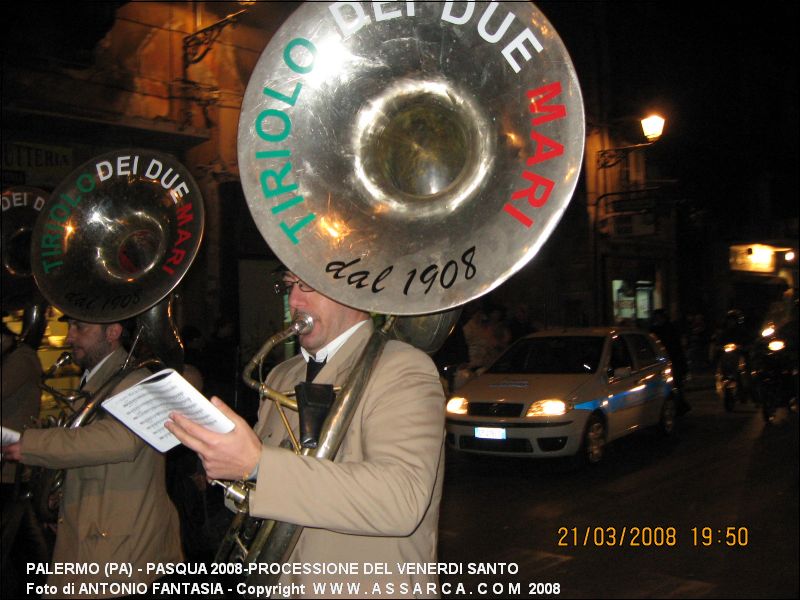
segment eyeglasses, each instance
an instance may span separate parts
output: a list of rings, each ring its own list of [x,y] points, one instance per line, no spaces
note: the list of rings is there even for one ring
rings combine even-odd
[[[292,289],[295,285],[299,288],[299,290],[306,293],[315,291],[315,289],[298,279],[294,280],[283,280],[274,284],[274,292],[278,295],[290,294]]]

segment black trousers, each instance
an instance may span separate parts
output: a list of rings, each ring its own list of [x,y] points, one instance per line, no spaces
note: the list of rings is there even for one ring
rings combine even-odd
[[[27,563],[48,563],[50,559],[50,549],[42,525],[36,515],[30,500],[20,494],[18,485],[4,483],[0,485],[0,492],[2,517],[0,521],[0,550],[2,554],[2,563],[0,567],[0,598],[17,598],[25,596],[26,583],[45,584],[46,575],[28,575],[26,571]]]

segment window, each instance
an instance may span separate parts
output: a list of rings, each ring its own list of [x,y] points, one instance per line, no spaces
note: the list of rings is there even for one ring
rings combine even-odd
[[[598,369],[604,341],[603,337],[556,336],[552,337],[539,337],[520,340],[513,345],[488,369],[489,373],[543,374],[580,374],[593,373]]]
[[[611,353],[609,368],[611,375],[617,369],[627,367],[632,367],[633,365],[629,349],[622,338],[618,337],[612,340]]]
[[[635,334],[623,336],[628,340],[638,368],[644,368],[652,365],[658,362],[658,358],[651,342],[646,336]]]

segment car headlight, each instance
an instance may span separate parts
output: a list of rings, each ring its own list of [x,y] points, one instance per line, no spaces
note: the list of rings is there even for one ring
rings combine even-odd
[[[734,343],[726,343],[723,348],[726,353],[732,352],[736,350],[738,346]]]
[[[784,349],[785,345],[784,341],[779,339],[772,339],[768,344],[768,349],[774,352],[779,351]]]
[[[468,411],[468,407],[469,403],[467,399],[462,397],[452,397],[447,403],[446,408],[446,412],[453,414],[466,415]]]
[[[526,413],[525,417],[546,416],[559,416],[565,414],[570,407],[563,400],[557,399],[545,399],[533,402]]]
[[[761,332],[761,336],[766,338],[772,336],[775,332],[775,330],[774,325],[770,324]]]

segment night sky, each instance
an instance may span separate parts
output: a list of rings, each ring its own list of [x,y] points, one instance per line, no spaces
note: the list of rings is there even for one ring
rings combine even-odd
[[[663,139],[647,150],[648,172],[662,178],[679,180],[683,194],[722,227],[737,227],[763,219],[797,217],[798,161],[798,68],[797,3],[770,1],[740,6],[723,2],[626,1],[616,0],[542,0],[535,3],[555,26],[572,57],[585,94],[592,93],[589,74],[598,69],[598,49],[608,45],[608,75],[601,80],[609,100],[609,118],[640,116],[648,109],[657,109],[668,119]],[[89,52],[113,21],[115,8],[125,2],[101,3],[78,3],[60,8],[51,4],[46,12],[33,14],[24,3],[4,3],[4,15],[17,25],[5,35],[5,49],[24,53],[28,45],[43,46],[59,56]],[[76,38],[67,22],[79,22],[82,35]]]
[[[678,178],[683,192],[698,207],[710,213],[720,226],[738,228],[739,237],[749,234],[746,222],[765,217],[782,218],[797,216],[798,156],[798,68],[797,3],[776,2],[742,5],[714,2],[604,2],[600,11],[596,3],[544,1],[536,3],[553,23],[573,57],[580,80],[582,67],[590,65],[592,50],[586,50],[587,40],[602,39],[601,30],[608,44],[611,89],[610,117],[639,114],[652,107],[668,118],[663,139],[647,150],[648,169],[652,164],[662,178]]]

